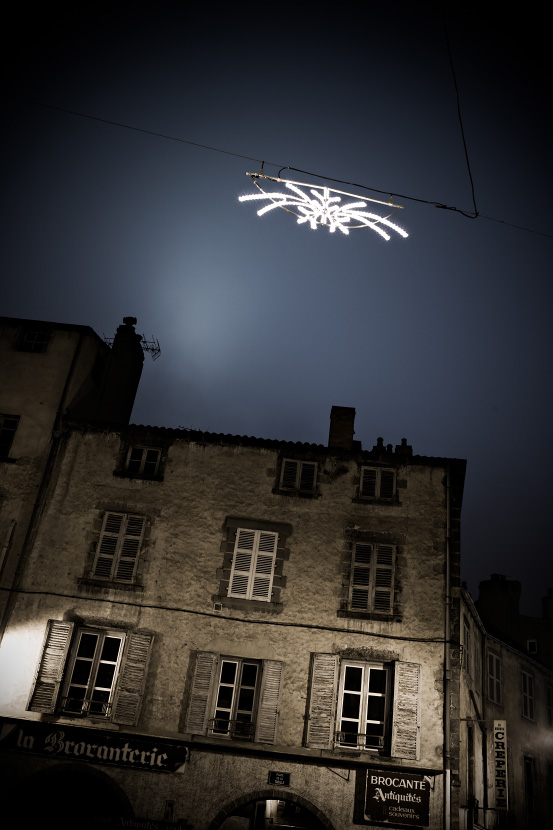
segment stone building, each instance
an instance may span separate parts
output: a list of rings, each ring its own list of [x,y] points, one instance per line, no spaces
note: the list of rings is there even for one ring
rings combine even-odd
[[[333,830],[362,826],[459,827],[459,705],[460,650],[459,528],[465,461],[414,455],[406,440],[394,448],[380,440],[368,451],[354,437],[354,409],[333,406],[327,446],[127,424],[141,367],[132,317],[127,319],[111,349],[88,329],[44,324],[52,334],[42,351],[25,353],[25,371],[9,375],[2,405],[13,440],[0,468],[0,534],[6,539],[1,588],[11,599],[5,604],[0,661],[0,746],[8,795],[5,804],[17,817],[17,827],[78,827],[189,828],[204,830],[279,826]],[[59,370],[47,417],[36,427],[41,448],[32,483],[35,507],[25,514],[20,541],[8,531],[26,469],[33,470],[33,412],[43,398],[28,380],[47,371],[49,357]],[[25,322],[4,320],[9,361],[19,359],[17,331]],[[126,362],[133,377],[124,384],[109,380]],[[90,360],[80,363],[85,344],[90,344]],[[63,337],[70,353],[60,359]],[[72,380],[83,366],[79,386]]]
[[[511,830],[538,830],[553,826],[553,592],[544,599],[542,619],[519,614],[520,583],[493,573],[490,580],[480,583],[478,599],[475,604],[466,590],[462,589],[461,620],[460,769],[460,830],[495,827]]]

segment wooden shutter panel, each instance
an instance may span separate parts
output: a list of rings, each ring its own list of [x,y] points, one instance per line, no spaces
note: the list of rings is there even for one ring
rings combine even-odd
[[[376,546],[376,557],[374,575],[374,611],[382,613],[391,613],[393,609],[394,587],[394,546],[381,544]]]
[[[114,564],[116,560],[119,543],[119,538],[124,518],[124,514],[108,513],[107,512],[104,517],[102,530],[98,544],[95,562],[93,572],[94,577],[109,579],[111,578]]]
[[[381,470],[380,475],[380,488],[379,497],[385,499],[392,499],[394,495],[394,483],[395,475],[393,471],[389,470]]]
[[[280,485],[281,489],[290,489],[292,490],[296,488],[297,475],[298,465],[298,461],[288,460],[284,459],[282,466],[281,483]]]
[[[316,463],[306,462],[302,462],[300,475],[299,490],[302,492],[313,492],[315,485],[317,467]]]
[[[207,726],[208,708],[210,693],[217,662],[217,654],[208,652],[198,652],[196,659],[196,663],[186,726],[186,731],[195,734],[205,734]]]
[[[145,522],[145,518],[141,516],[131,515],[127,516],[123,535],[121,541],[115,576],[115,579],[130,582],[133,580],[135,573],[144,532]]]
[[[278,539],[278,533],[258,531],[257,554],[255,560],[255,571],[253,575],[253,580],[251,588],[251,599],[270,601],[271,597],[275,562]]]
[[[406,662],[396,662],[395,667],[391,755],[394,757],[418,760],[420,756],[420,712],[421,708],[420,695],[420,665]]]
[[[367,497],[376,498],[376,487],[377,473],[375,469],[367,468],[362,469],[361,479],[360,496]]]
[[[49,620],[47,626],[44,642],[32,689],[26,710],[54,714],[66,660],[74,627],[74,623],[66,621]]]
[[[246,529],[238,529],[229,583],[229,596],[233,596],[247,598],[254,553],[255,541],[255,531]]]
[[[263,672],[257,718],[255,741],[272,744],[276,743],[276,735],[280,704],[281,688],[284,665],[281,661],[266,660],[263,663]]]
[[[306,737],[306,746],[321,749],[331,748],[334,742],[336,695],[338,672],[338,656],[333,654],[318,654],[312,655],[310,698]]]
[[[371,587],[371,569],[372,545],[367,543],[356,543],[354,546],[353,561],[350,586],[350,607],[354,610],[361,610],[365,611],[370,609]]]
[[[137,725],[141,705],[153,637],[151,634],[132,632],[127,635],[126,648],[121,668],[112,710],[113,714],[112,720],[117,723],[131,725]]]

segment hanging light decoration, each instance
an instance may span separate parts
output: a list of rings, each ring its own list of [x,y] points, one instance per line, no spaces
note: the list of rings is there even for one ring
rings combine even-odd
[[[387,241],[391,239],[390,231],[394,231],[404,238],[409,236],[402,228],[390,221],[388,217],[404,206],[393,203],[392,196],[388,202],[371,199],[331,188],[267,176],[261,170],[260,174],[246,173],[260,192],[238,197],[240,202],[270,200],[267,204],[257,211],[257,215],[261,216],[276,208],[281,208],[296,216],[298,224],[308,223],[313,230],[319,225],[328,227],[331,233],[339,230],[346,235],[354,228],[369,228],[377,233]],[[392,213],[384,217],[366,210],[368,202],[393,208]],[[285,184],[287,192],[281,192],[273,190],[264,190],[259,180],[263,180]],[[358,201],[342,203],[342,196],[350,197]],[[307,193],[301,188],[308,188]]]

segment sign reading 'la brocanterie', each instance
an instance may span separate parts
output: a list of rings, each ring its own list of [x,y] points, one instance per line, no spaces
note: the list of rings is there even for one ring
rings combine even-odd
[[[56,724],[47,724],[21,720],[13,721],[0,719],[0,746],[5,749],[42,755],[57,759],[76,760],[99,764],[112,764],[134,769],[158,772],[182,772],[187,756],[187,746],[169,740],[140,736],[109,733],[104,730],[96,730]]]
[[[387,770],[371,769],[367,771],[365,802],[365,818],[378,823],[422,827],[428,827],[430,814],[430,787],[428,779],[423,775]]]

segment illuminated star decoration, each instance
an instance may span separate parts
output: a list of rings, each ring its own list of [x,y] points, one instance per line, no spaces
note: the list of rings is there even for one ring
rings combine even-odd
[[[258,174],[247,173],[260,192],[239,197],[239,202],[267,199],[271,201],[259,210],[256,215],[261,216],[276,208],[282,208],[297,217],[298,224],[309,223],[313,230],[319,225],[327,226],[332,234],[337,229],[347,236],[353,228],[370,228],[388,241],[391,237],[387,230],[394,231],[404,238],[409,237],[405,231],[387,218],[364,210],[369,202],[393,207],[394,211],[403,207],[392,202],[384,202],[364,197],[366,201],[362,200],[341,204],[341,195],[359,199],[356,195],[326,187],[265,176],[262,172]],[[264,191],[259,183],[260,178],[285,184],[289,192]],[[301,188],[309,188],[309,196]]]

